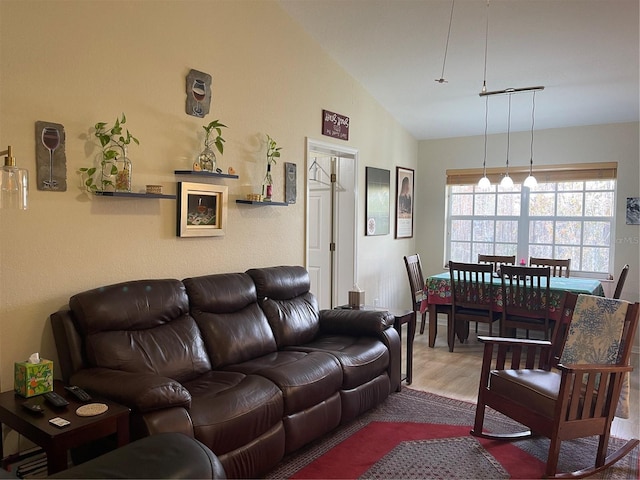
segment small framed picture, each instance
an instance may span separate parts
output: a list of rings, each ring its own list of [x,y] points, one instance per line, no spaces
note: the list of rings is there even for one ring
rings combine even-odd
[[[227,211],[227,186],[214,185],[185,182],[179,182],[177,192],[177,236],[184,237],[221,236],[225,235]]]
[[[631,225],[640,225],[640,197],[628,197],[626,200],[626,224]]]
[[[389,210],[390,188],[390,171],[385,169],[380,169],[372,167],[366,167],[366,209],[365,213],[366,219],[365,234],[368,236],[389,234],[390,230]]]
[[[396,230],[395,239],[413,237],[413,226],[414,170],[408,168],[396,167],[396,191],[397,195],[396,200]]]

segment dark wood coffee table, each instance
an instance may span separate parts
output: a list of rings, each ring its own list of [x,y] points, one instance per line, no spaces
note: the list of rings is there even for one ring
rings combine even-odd
[[[116,433],[118,446],[123,446],[129,442],[129,408],[108,400],[94,398],[93,402],[103,403],[108,406],[108,410],[102,414],[90,417],[80,417],[74,411],[83,404],[65,390],[61,382],[54,381],[54,391],[69,401],[69,405],[59,409],[55,408],[44,402],[44,398],[40,396],[33,397],[26,399],[11,391],[0,394],[0,432],[2,424],[6,425],[39,446],[46,452],[47,458],[48,475],[64,470],[68,467],[67,462],[68,450],[85,444],[89,442]],[[42,402],[44,409],[44,414],[33,414],[23,408],[22,404],[31,401]],[[61,428],[56,427],[50,424],[48,420],[55,417],[61,417],[71,422],[68,426]],[[4,459],[4,453],[1,435],[0,436],[0,458]]]

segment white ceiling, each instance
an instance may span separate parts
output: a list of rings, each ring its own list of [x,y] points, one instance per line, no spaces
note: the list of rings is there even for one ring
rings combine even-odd
[[[436,83],[441,76],[452,5],[452,0],[278,0],[284,10],[418,140],[484,134],[485,98],[479,96],[483,81],[487,12],[489,18],[486,79],[488,91],[543,85],[545,89],[535,95],[535,130],[574,126],[639,121],[639,0],[491,0],[487,8],[487,0],[456,0],[454,6],[444,76],[448,83]],[[511,94],[511,132],[531,130],[532,93]],[[488,134],[507,132],[508,95],[489,96]]]

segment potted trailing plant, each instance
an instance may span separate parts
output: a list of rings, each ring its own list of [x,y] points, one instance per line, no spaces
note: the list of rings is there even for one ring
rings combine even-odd
[[[266,155],[267,161],[267,171],[263,181],[262,189],[262,193],[264,201],[272,201],[272,191],[273,183],[271,175],[271,165],[277,163],[275,158],[280,158],[280,151],[282,147],[278,147],[275,140],[267,134],[267,151]]]
[[[205,149],[199,154],[198,159],[194,167],[203,171],[207,171],[212,172],[216,171],[216,156],[211,146],[213,144],[221,155],[223,154],[225,140],[222,136],[222,128],[227,128],[227,126],[219,122],[219,120],[214,120],[202,128],[206,131],[205,138]]]
[[[127,147],[132,141],[139,146],[139,140],[131,134],[129,130],[125,128],[126,134],[123,134],[123,126],[126,122],[126,117],[123,112],[121,116],[116,119],[113,126],[109,128],[107,122],[99,122],[94,125],[94,136],[99,139],[102,148],[100,166],[100,181],[96,183],[94,176],[97,171],[97,167],[80,168],[79,173],[86,176],[84,183],[85,188],[91,192],[113,188],[117,191],[131,191],[131,162],[127,155]],[[115,184],[112,179],[115,175]]]

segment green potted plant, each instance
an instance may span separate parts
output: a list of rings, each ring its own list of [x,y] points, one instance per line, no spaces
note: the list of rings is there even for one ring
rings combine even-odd
[[[205,149],[198,155],[198,160],[194,166],[194,169],[199,169],[203,171],[207,171],[212,172],[216,171],[216,156],[211,147],[212,143],[221,155],[223,154],[225,140],[222,136],[222,128],[227,128],[227,126],[223,124],[218,120],[214,120],[202,128],[206,131],[205,138]],[[214,131],[216,135],[214,136]]]
[[[126,129],[126,134],[123,134],[123,126],[126,122],[126,117],[123,112],[121,117],[117,118],[112,127],[108,127],[107,122],[99,122],[94,125],[94,136],[99,139],[102,148],[100,166],[100,182],[95,181],[94,176],[98,170],[96,167],[79,168],[79,173],[85,176],[84,185],[88,191],[93,192],[100,190],[104,191],[113,188],[117,191],[131,191],[131,162],[127,155],[127,147],[132,141],[139,146],[139,140]],[[115,175],[115,184],[112,179]]]
[[[267,134],[267,151],[266,155],[267,161],[267,170],[262,187],[262,193],[264,201],[272,201],[272,191],[273,183],[271,175],[271,165],[277,163],[275,158],[280,158],[280,151],[282,147],[278,147],[275,140]]]

